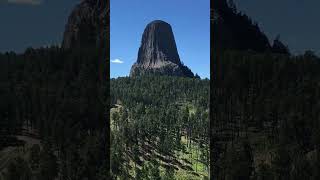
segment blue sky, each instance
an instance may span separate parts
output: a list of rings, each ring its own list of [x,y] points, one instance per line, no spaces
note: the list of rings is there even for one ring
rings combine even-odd
[[[119,63],[111,63],[111,77],[128,76],[132,65],[136,61],[139,47],[140,46],[142,34],[146,25],[150,22],[157,19],[163,20],[169,23],[172,27],[181,61],[191,69],[195,73],[199,74],[203,78],[210,78],[210,0],[204,0],[196,1],[192,0],[110,0],[110,52],[111,61],[115,61]]]
[[[315,51],[320,56],[320,22],[319,24],[320,13],[319,9],[320,5],[320,1],[318,0],[246,0],[234,0],[239,10],[246,13],[250,17],[254,20],[257,21],[260,27],[267,35],[272,43],[274,38],[279,34],[282,41],[289,46],[290,51],[295,54],[299,54],[304,53],[305,50],[311,50]]]
[[[13,51],[20,53],[24,51],[27,47],[32,47],[36,48],[48,45],[57,45],[61,43],[66,22],[69,15],[76,4],[80,2],[80,0],[0,0],[0,20],[1,24],[0,33],[0,52]]]

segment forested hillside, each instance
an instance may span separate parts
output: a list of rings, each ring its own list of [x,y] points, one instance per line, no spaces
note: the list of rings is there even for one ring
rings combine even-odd
[[[79,3],[70,14],[63,37],[63,41],[59,47],[28,48],[24,53],[20,54],[13,52],[0,52],[0,180],[6,180],[68,180],[100,180],[109,179],[109,111],[109,83],[108,79],[109,59],[109,1],[95,0],[84,0]],[[28,24],[34,20],[32,19],[25,22]]]
[[[215,54],[212,99],[212,111],[211,136],[212,150],[211,154],[212,166],[212,176],[218,179],[312,179],[319,179],[320,155],[320,105],[319,101],[320,97],[320,59],[308,50],[304,55],[294,56],[280,54],[233,51],[222,51],[218,54]]]
[[[208,130],[209,120],[209,79],[203,80],[192,78],[188,78],[164,76],[155,76],[139,76],[134,78],[122,77],[115,79],[111,79],[110,85],[111,91],[111,103],[113,107],[111,109],[111,170],[114,179],[199,179],[208,178],[209,166],[209,134]]]
[[[1,95],[0,110],[1,114],[0,121],[0,179],[8,180],[15,179],[44,179],[48,180],[57,178],[62,179],[102,179],[108,177],[108,130],[108,125],[106,116],[107,98],[106,92],[108,87],[105,79],[106,63],[96,49],[91,50],[87,49],[65,50],[58,47],[36,49],[29,48],[22,55],[11,52],[0,54],[0,75]]]

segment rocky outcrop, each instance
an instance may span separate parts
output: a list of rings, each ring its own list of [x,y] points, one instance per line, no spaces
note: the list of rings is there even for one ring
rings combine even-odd
[[[137,61],[132,67],[130,72],[130,76],[136,76],[150,74],[170,75],[175,76],[194,77],[194,75],[189,68],[183,65],[180,59],[171,26],[167,23],[163,21],[159,20],[155,20],[148,24],[145,29],[142,38],[141,45],[139,49]]]
[[[109,12],[109,8],[107,8],[107,1],[103,0],[84,0],[75,7],[68,19],[65,29],[62,45],[63,48],[67,49],[71,48],[102,47],[100,48],[106,47],[107,37],[108,31],[107,15]]]
[[[273,54],[274,53],[283,54],[288,54],[286,55],[290,54],[288,47],[281,42],[280,40],[280,36],[279,34],[273,42],[272,49]]]
[[[213,1],[212,7],[211,19],[211,23],[213,38],[213,54],[219,53],[219,51],[224,50],[245,50],[243,51],[251,50],[257,52],[269,52],[278,54],[282,54],[291,55],[288,47],[280,41],[278,36],[274,41],[272,45],[271,45],[267,36],[262,32],[257,23],[256,23],[249,17],[245,14],[238,11],[233,1],[220,0],[218,1]]]
[[[226,0],[221,0],[217,1],[213,1],[213,5],[211,21],[212,30],[213,38],[213,46],[215,50],[227,49],[242,50],[251,50],[261,52],[269,51],[271,48],[269,41],[266,35],[260,30],[259,26],[255,23],[246,15],[238,12],[234,4],[228,4]]]

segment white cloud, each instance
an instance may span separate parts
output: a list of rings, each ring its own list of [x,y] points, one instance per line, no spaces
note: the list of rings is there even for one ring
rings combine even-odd
[[[42,2],[42,0],[8,0],[8,3],[17,4],[34,5],[40,5]]]
[[[119,59],[114,59],[110,61],[112,62],[110,63],[112,63],[120,64],[125,63]]]

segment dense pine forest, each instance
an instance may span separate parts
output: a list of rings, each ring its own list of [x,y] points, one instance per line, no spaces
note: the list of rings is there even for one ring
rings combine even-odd
[[[212,176],[216,179],[230,179],[234,180],[251,179],[264,180],[295,179],[300,180],[304,179],[313,180],[320,179],[320,110],[319,100],[320,96],[320,60],[313,52],[309,51],[302,55],[295,56],[286,54],[264,53],[256,53],[252,51],[232,51],[228,50],[215,55],[214,67],[213,90],[211,96],[212,107],[211,138],[211,144]]]
[[[49,47],[37,49],[28,48],[22,55],[10,52],[0,54],[0,76],[1,96],[0,109],[1,114],[0,121],[0,179],[6,180],[31,179],[48,180],[59,179],[63,180],[70,179],[108,179],[108,125],[106,116],[107,98],[107,89],[109,85],[106,82],[106,63],[103,59],[100,52],[96,50],[85,49],[65,50],[58,47]]]
[[[112,177],[115,179],[177,179],[208,179],[209,165],[209,83],[208,79],[203,80],[195,78],[187,78],[168,76],[139,76],[134,78],[124,77],[120,77],[116,79],[111,79],[110,85],[111,115],[111,165]]]

